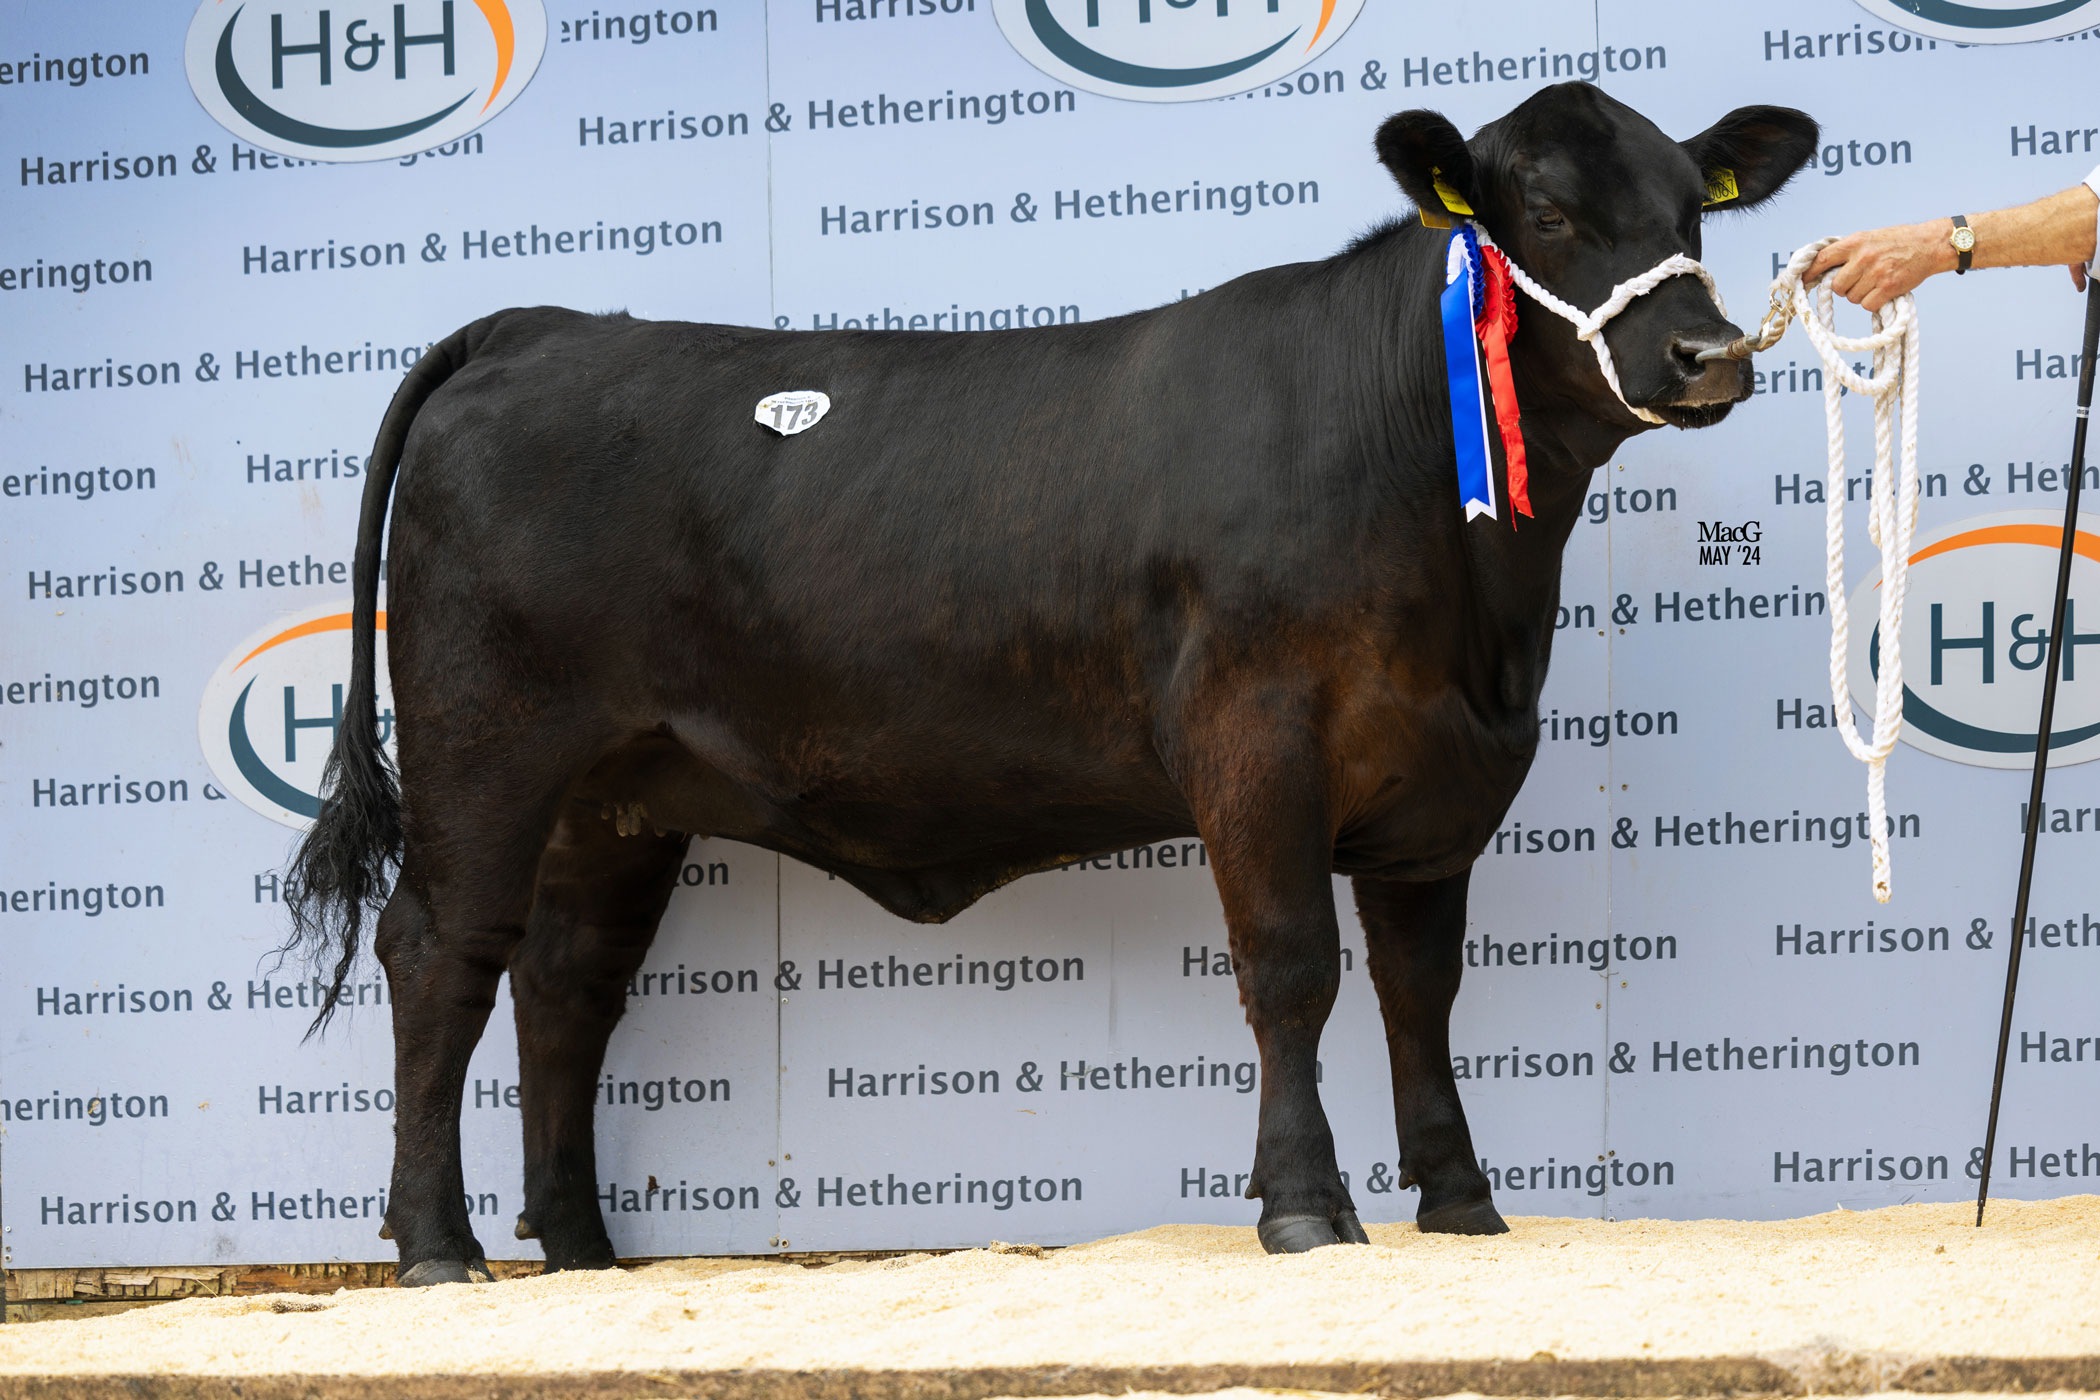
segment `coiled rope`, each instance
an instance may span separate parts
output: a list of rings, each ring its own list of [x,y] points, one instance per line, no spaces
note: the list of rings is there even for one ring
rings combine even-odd
[[[1812,294],[1802,279],[1819,252],[1836,239],[1824,238],[1798,248],[1772,285],[1770,306],[1759,328],[1718,354],[1741,360],[1778,343],[1791,320],[1799,320],[1823,362],[1828,464],[1826,491],[1826,590],[1831,619],[1830,676],[1834,721],[1849,752],[1867,766],[1874,899],[1885,904],[1892,895],[1884,764],[1901,736],[1904,694],[1901,631],[1918,506],[1917,424],[1920,334],[1913,296],[1905,293],[1873,313],[1871,334],[1861,337],[1839,336],[1834,327],[1835,294],[1827,277]],[[1869,481],[1868,535],[1880,552],[1879,649],[1872,739],[1862,740],[1854,723],[1848,685],[1850,624],[1845,586],[1843,510],[1847,485],[1842,396],[1846,388],[1874,400],[1876,461]],[[1846,357],[1872,351],[1873,376],[1863,376]]]
[[[1885,904],[1892,893],[1884,767],[1901,734],[1903,701],[1901,629],[1918,503],[1917,400],[1919,329],[1913,296],[1904,293],[1873,314],[1871,334],[1863,337],[1841,336],[1835,330],[1835,295],[1827,278],[1812,295],[1801,279],[1831,237],[1798,248],[1771,287],[1770,306],[1757,331],[1721,349],[1705,352],[1699,358],[1746,359],[1779,343],[1790,322],[1798,318],[1823,362],[1828,464],[1826,491],[1826,593],[1831,618],[1830,677],[1834,722],[1849,752],[1866,765],[1874,898]],[[1842,396],[1847,389],[1871,398],[1875,413],[1875,466],[1869,481],[1869,537],[1881,552],[1879,651],[1872,739],[1863,741],[1854,722],[1848,686],[1850,627],[1845,587],[1843,510],[1847,485]],[[1696,276],[1725,318],[1726,309],[1717,285],[1703,265],[1684,254],[1673,254],[1646,272],[1617,285],[1604,303],[1586,314],[1544,288],[1503,253],[1513,281],[1543,307],[1573,324],[1579,338],[1591,345],[1606,383],[1628,410],[1651,425],[1665,422],[1655,412],[1627,403],[1602,331],[1607,323],[1635,300],[1676,275]],[[1863,376],[1845,357],[1872,351],[1873,375]],[[1483,247],[1497,246],[1477,221],[1473,226]]]

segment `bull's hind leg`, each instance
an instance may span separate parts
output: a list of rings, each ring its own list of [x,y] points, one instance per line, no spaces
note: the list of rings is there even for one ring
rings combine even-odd
[[[1508,1230],[1492,1202],[1489,1182],[1479,1167],[1453,1074],[1449,1046],[1449,1014],[1460,985],[1469,870],[1440,881],[1417,883],[1360,878],[1353,881],[1357,906],[1366,937],[1368,968],[1379,998],[1388,1041],[1400,1155],[1401,1185],[1419,1185],[1418,1229],[1428,1233],[1495,1234]]]
[[[523,934],[538,860],[554,820],[561,783],[536,781],[522,763],[475,763],[475,745],[449,746],[426,729],[418,743],[451,755],[440,773],[404,761],[405,845],[402,873],[378,925],[373,947],[389,977],[395,1043],[396,1145],[386,1224],[400,1251],[399,1279],[409,1286],[488,1278],[484,1253],[468,1221],[458,1125],[468,1064],[495,1000],[500,978]]]
[[[687,840],[683,834],[623,836],[595,801],[570,800],[541,861],[537,890],[526,936],[510,963],[519,1053],[525,1164],[525,1204],[517,1226],[518,1237],[539,1239],[549,1270],[611,1267],[615,1259],[598,1203],[593,1121],[597,1084],[609,1038],[624,1010],[628,984],[646,955],[673,889]]]

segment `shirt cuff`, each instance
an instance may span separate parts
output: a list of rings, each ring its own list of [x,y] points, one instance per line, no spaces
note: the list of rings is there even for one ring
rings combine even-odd
[[[2100,207],[2096,207],[2095,228],[2095,257],[2086,263],[2086,269],[2089,276],[2093,274],[2096,264],[2100,264]],[[2100,197],[2100,167],[2096,167],[2084,182],[2096,195]]]

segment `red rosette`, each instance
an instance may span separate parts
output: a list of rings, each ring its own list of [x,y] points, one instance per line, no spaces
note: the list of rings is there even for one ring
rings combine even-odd
[[[1500,249],[1482,248],[1485,289],[1481,315],[1476,321],[1476,331],[1484,353],[1495,416],[1506,458],[1507,495],[1511,506],[1513,529],[1516,515],[1534,516],[1528,496],[1528,474],[1520,417],[1508,347],[1517,325],[1516,288]]]

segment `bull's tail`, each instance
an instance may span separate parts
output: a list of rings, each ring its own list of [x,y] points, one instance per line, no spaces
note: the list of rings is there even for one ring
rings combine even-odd
[[[398,778],[378,733],[375,680],[377,603],[383,535],[391,491],[411,424],[424,403],[470,357],[469,337],[478,345],[488,325],[482,321],[452,334],[417,361],[392,398],[368,460],[353,570],[352,671],[345,707],[323,775],[321,809],[294,856],[284,882],[292,929],[284,953],[304,947],[318,968],[335,952],[332,981],[308,1034],[318,1033],[332,1016],[357,957],[365,918],[383,903],[402,849]]]

